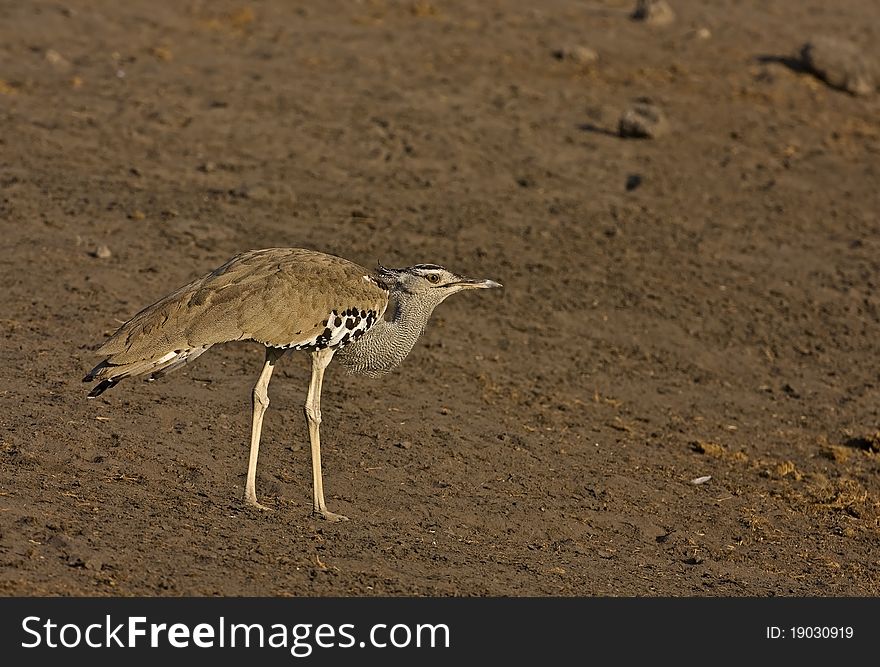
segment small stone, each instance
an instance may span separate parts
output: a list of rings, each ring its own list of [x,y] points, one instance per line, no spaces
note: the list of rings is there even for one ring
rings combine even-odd
[[[618,130],[621,137],[626,138],[659,138],[669,133],[670,127],[665,115],[658,107],[647,103],[638,103],[625,111],[620,117]]]
[[[233,190],[234,196],[244,199],[259,201],[266,201],[272,199],[272,194],[266,186],[259,183],[255,183],[253,184],[243,184]]]
[[[92,556],[78,553],[74,553],[68,556],[67,563],[68,566],[74,568],[82,568],[94,571],[100,571],[104,565],[99,558]]]
[[[877,87],[877,66],[860,49],[855,43],[829,36],[818,36],[806,43],[801,50],[801,57],[804,67],[831,86],[857,96],[865,96],[873,94]]]
[[[631,17],[634,20],[645,22],[646,24],[658,26],[667,26],[674,22],[675,18],[675,13],[669,4],[664,0],[637,0],[636,7]]]
[[[788,383],[785,383],[781,388],[784,393],[792,398],[797,399],[801,398],[801,395],[795,387]]]
[[[553,51],[552,55],[557,59],[571,62],[576,64],[585,66],[595,64],[600,59],[598,54],[594,49],[584,46],[576,45],[574,46],[566,46]]]
[[[91,254],[95,257],[101,259],[107,259],[111,257],[112,253],[110,249],[105,243],[96,247],[95,249]]]
[[[150,54],[155,57],[155,58],[164,62],[171,62],[173,59],[173,52],[169,48],[162,46],[157,46],[150,49]]]
[[[721,445],[716,443],[705,441],[696,441],[691,443],[691,449],[697,453],[704,454],[716,458],[722,458],[725,454],[725,448]]]
[[[822,450],[822,454],[827,458],[839,463],[846,463],[849,459],[851,454],[851,450],[841,445],[830,445]]]
[[[60,54],[60,53],[53,49],[48,49],[45,54],[45,60],[51,65],[60,70],[68,69],[70,65],[69,61]]]
[[[698,39],[703,40],[707,40],[711,38],[711,31],[705,27],[701,27],[695,31],[694,36]]]

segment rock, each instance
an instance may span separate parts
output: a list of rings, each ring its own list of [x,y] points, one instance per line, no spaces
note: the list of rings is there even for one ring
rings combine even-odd
[[[819,36],[812,39],[803,46],[800,54],[804,67],[823,80],[829,85],[854,95],[864,96],[873,94],[877,87],[877,69],[875,64],[852,42],[828,36]]]
[[[670,127],[665,115],[657,106],[644,102],[640,102],[627,109],[620,117],[618,130],[621,137],[626,138],[659,138],[669,133]]]
[[[646,24],[658,26],[667,26],[674,22],[675,18],[675,14],[673,10],[666,0],[637,0],[636,7],[631,17],[634,20],[645,22]]]
[[[106,244],[103,244],[98,246],[91,254],[94,257],[101,259],[106,259],[112,257],[112,252]]]
[[[588,47],[575,45],[576,46],[566,46],[553,51],[553,56],[560,60],[569,61],[581,65],[592,65],[599,61],[599,55],[595,50]]]
[[[173,62],[173,53],[168,47],[162,46],[157,46],[150,49],[150,54],[159,60],[165,62]]]
[[[54,67],[60,70],[64,70],[69,69],[71,63],[57,51],[53,49],[48,49],[45,54],[45,60]]]

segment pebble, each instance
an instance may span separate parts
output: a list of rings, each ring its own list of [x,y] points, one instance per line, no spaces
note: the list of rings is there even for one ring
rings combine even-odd
[[[96,247],[94,251],[91,254],[95,257],[101,259],[107,259],[111,257],[112,253],[110,249],[105,243]]]
[[[557,59],[571,62],[582,65],[592,65],[599,61],[599,55],[594,49],[584,46],[574,45],[576,46],[566,46],[553,51],[553,56]]]
[[[53,49],[48,49],[45,54],[45,60],[51,65],[60,70],[67,70],[70,66],[70,62],[57,51]]]
[[[150,49],[150,53],[156,58],[164,62],[169,62],[173,61],[173,52],[167,47],[161,46],[157,46]]]
[[[267,200],[271,198],[271,193],[267,187],[258,183],[253,184],[243,183],[238,187],[230,190],[230,194],[236,198],[254,200]]]
[[[624,138],[647,138],[656,139],[669,133],[670,129],[668,121],[664,113],[657,106],[647,103],[637,103],[625,111],[620,117],[618,129],[619,135]]]
[[[636,7],[631,17],[634,20],[645,22],[646,24],[658,26],[667,26],[674,22],[675,18],[675,14],[671,6],[664,0],[637,0]]]
[[[804,67],[833,87],[858,96],[865,96],[873,94],[877,87],[877,67],[861,50],[856,44],[839,38],[827,36],[818,36],[807,42],[801,49],[801,57]]]

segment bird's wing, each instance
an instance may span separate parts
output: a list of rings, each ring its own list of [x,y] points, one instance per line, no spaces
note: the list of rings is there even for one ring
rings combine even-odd
[[[273,347],[293,346],[312,339],[323,330],[331,313],[353,308],[383,313],[387,304],[387,292],[379,286],[366,269],[341,258],[303,249],[276,248],[243,252],[214,271],[193,281],[140,312],[118,330],[97,352],[116,365],[158,359],[172,351],[197,348],[234,340],[252,339]]]

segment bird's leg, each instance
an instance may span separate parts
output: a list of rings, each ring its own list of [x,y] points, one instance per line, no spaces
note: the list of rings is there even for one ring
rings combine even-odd
[[[334,350],[328,348],[312,353],[312,374],[305,406],[305,413],[309,430],[311,450],[313,481],[313,511],[329,521],[348,520],[345,516],[333,513],[327,510],[324,498],[321,461],[319,427],[321,422],[320,398],[324,371],[334,354]]]
[[[280,357],[284,355],[284,350],[267,346],[265,362],[261,373],[253,389],[253,417],[250,450],[244,500],[247,505],[263,510],[268,509],[257,501],[255,489],[255,481],[261,431],[264,414],[269,405],[268,387],[275,364]]]

